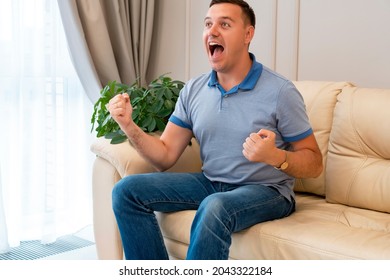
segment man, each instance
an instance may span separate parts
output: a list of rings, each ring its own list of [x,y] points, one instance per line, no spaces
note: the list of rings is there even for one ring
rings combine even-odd
[[[181,174],[164,173],[142,174],[129,176],[118,182],[113,191],[113,206],[127,259],[167,259],[168,257],[154,211],[168,212],[190,209],[197,210],[192,226],[187,259],[228,259],[232,234],[260,222],[286,217],[295,210],[293,187],[295,177],[316,177],[322,172],[322,157],[308,120],[302,98],[291,82],[258,63],[248,49],[255,32],[255,15],[247,3],[241,0],[212,0],[204,22],[204,42],[212,71],[189,81],[183,89],[167,127],[159,139],[145,133],[131,121],[132,109],[128,94],[118,95],[109,102],[109,111],[140,154],[159,171],[167,170],[176,162],[194,135],[201,146],[202,172],[198,174]]]

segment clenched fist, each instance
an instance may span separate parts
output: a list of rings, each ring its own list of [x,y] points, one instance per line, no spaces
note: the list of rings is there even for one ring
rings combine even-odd
[[[272,162],[278,149],[276,148],[275,143],[275,138],[276,136],[274,132],[266,129],[262,129],[256,133],[251,133],[246,139],[243,145],[243,154],[249,161],[256,162],[261,162],[268,163]]]
[[[107,105],[107,108],[110,113],[111,117],[116,121],[123,131],[129,124],[133,123],[132,116],[133,109],[131,104],[129,95],[126,93],[122,93],[124,94],[119,94],[115,96],[111,99]]]

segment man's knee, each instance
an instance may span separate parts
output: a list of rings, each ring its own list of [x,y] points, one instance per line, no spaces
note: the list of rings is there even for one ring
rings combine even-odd
[[[133,195],[137,192],[137,187],[138,189],[139,185],[135,176],[129,176],[123,178],[114,185],[112,192],[112,207],[115,213],[121,209],[127,201],[131,200]]]
[[[230,219],[230,214],[229,203],[225,198],[224,194],[222,193],[216,193],[211,195],[204,199],[199,208],[198,211],[203,217],[207,217],[207,219],[211,219],[220,221],[225,222]]]

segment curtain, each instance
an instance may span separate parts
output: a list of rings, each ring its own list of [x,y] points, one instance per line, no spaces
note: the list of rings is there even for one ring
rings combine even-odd
[[[95,84],[101,87],[109,81],[114,80],[124,83],[131,84],[137,81],[143,85],[147,83],[146,76],[152,40],[155,0],[113,0],[109,1],[101,0],[57,0],[59,4],[75,68],[87,92],[90,85]],[[94,103],[99,97],[98,92],[95,90],[88,95]],[[85,70],[86,61],[88,65],[88,74]],[[82,78],[86,76],[90,78]]]
[[[1,164],[0,167],[0,254],[3,253],[7,252],[9,249],[8,239],[8,235],[6,225],[5,215],[3,206],[4,204],[2,196],[2,187],[1,168]]]
[[[39,240],[43,243],[50,243],[55,241],[57,237],[77,231],[92,223],[91,179],[93,156],[89,149],[94,137],[90,133],[90,119],[92,112],[92,104],[86,95],[73,67],[68,53],[66,40],[57,3],[51,0],[2,0],[0,12],[0,81],[0,117],[2,136],[0,140],[1,153],[0,158],[1,175],[0,182],[0,249],[17,246],[23,240]]]

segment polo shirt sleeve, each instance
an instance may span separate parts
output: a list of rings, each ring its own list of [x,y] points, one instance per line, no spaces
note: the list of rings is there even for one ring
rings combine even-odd
[[[287,81],[282,87],[279,96],[277,104],[276,113],[277,123],[278,129],[281,134],[284,141],[289,142],[293,142],[301,140],[307,137],[313,133],[313,131],[307,115],[305,104],[302,96],[291,81]]]
[[[191,124],[187,111],[188,113],[187,106],[185,106],[189,103],[185,101],[188,100],[188,93],[189,93],[187,84],[185,85],[181,91],[178,99],[176,103],[174,112],[172,114],[169,119],[169,121],[181,127],[186,128],[190,130],[192,130],[192,122]]]

